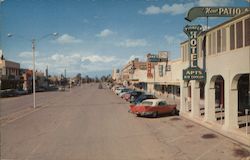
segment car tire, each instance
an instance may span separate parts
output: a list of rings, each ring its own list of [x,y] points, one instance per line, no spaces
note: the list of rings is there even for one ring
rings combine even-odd
[[[158,116],[158,112],[155,112],[151,115],[155,118],[159,117]]]
[[[171,116],[172,114],[173,116],[177,114],[177,110],[175,109],[171,112]]]

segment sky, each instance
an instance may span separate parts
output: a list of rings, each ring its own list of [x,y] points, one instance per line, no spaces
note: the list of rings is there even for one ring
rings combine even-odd
[[[183,30],[184,26],[190,23],[184,20],[188,10],[193,7],[198,6],[230,6],[249,7],[250,3],[249,0],[0,0],[0,49],[2,49],[5,59],[20,63],[21,68],[28,68],[32,69],[32,50],[31,43],[32,39],[36,39],[36,70],[44,72],[48,65],[50,75],[61,75],[66,68],[67,75],[73,76],[80,72],[82,75],[97,76],[111,74],[113,68],[121,68],[130,60],[137,58],[145,61],[147,53],[157,54],[160,51],[169,51],[171,60],[180,58],[180,43],[188,39]],[[229,18],[209,18],[208,27],[212,27],[228,19]],[[197,24],[206,25],[206,19],[200,18],[192,22],[192,24]],[[58,36],[52,36],[56,32]],[[11,33],[11,37],[6,36]]]

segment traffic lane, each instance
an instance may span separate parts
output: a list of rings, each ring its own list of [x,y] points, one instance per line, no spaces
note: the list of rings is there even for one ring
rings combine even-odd
[[[240,159],[248,154],[247,150],[241,146],[209,130],[177,116],[162,117],[157,119],[147,118],[138,118],[131,114],[127,113],[128,108],[128,104],[123,101],[108,90],[96,90],[94,85],[85,90],[75,89],[76,92],[72,91],[72,95],[67,97],[63,101],[57,102],[61,105],[52,105],[30,115],[22,119],[22,122],[17,122],[10,124],[5,127],[3,151],[4,158],[37,159],[133,159],[211,159],[211,157],[218,159]]]
[[[43,153],[47,153],[51,151],[53,152],[56,150],[49,150],[52,145],[57,143],[56,140],[64,141],[64,138],[60,139],[62,134],[66,136],[71,136],[75,130],[70,130],[72,134],[68,134],[67,130],[67,126],[69,126],[72,121],[77,121],[77,115],[79,115],[79,102],[85,99],[90,99],[93,92],[90,88],[86,94],[80,95],[72,91],[71,93],[67,92],[61,92],[60,96],[59,93],[56,98],[61,100],[56,103],[37,111],[18,120],[12,123],[8,124],[1,128],[1,136],[2,156],[11,159],[29,159],[33,154],[37,154],[37,150],[44,147],[46,151]],[[58,128],[62,128],[59,133],[57,131]],[[77,96],[78,100],[73,99]],[[54,135],[57,138],[53,138]]]
[[[16,97],[2,98],[0,100],[1,100],[0,111],[0,117],[2,117],[18,112],[28,108],[33,108],[33,94],[28,94],[30,95],[24,95]],[[70,91],[68,88],[66,91],[62,92],[58,91],[42,92],[37,92],[36,95],[36,106],[37,108],[45,106],[49,104],[56,103],[61,99],[65,99],[62,96],[62,95],[67,96]],[[83,89],[88,86],[84,85],[81,88]],[[72,92],[74,89],[76,88],[72,88]]]

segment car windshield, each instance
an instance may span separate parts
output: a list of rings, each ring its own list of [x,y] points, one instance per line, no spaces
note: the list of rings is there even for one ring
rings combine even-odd
[[[146,106],[152,106],[153,104],[153,102],[149,101],[144,101],[139,105]]]

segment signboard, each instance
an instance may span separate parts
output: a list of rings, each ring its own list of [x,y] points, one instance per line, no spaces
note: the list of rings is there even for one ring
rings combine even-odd
[[[147,54],[147,60],[150,62],[161,62],[168,61],[168,52],[164,51],[160,51],[162,52],[159,52],[159,54]]]
[[[189,52],[191,55],[191,67],[198,67],[197,62],[198,64],[197,60],[198,62],[198,57],[197,52],[198,54],[197,48],[198,50],[197,45],[197,38],[199,34],[200,34],[202,30],[202,26],[200,25],[186,25],[184,28],[184,32],[186,33],[189,38],[189,45],[190,49]]]
[[[190,67],[184,70],[183,71],[183,80],[204,80],[206,79],[206,75],[205,71],[199,68],[200,67],[196,67],[194,68]]]
[[[152,69],[151,71],[152,67],[152,63],[150,62],[148,62],[147,65],[147,77],[149,78],[153,78]]]
[[[186,17],[185,18],[186,20],[191,22],[192,21],[198,17],[232,17],[241,14],[245,12],[250,11],[250,7],[192,7],[188,12]]]
[[[142,70],[147,70],[147,65],[145,64],[141,64],[140,66],[139,64],[139,69]]]
[[[205,80],[205,76],[206,76],[204,71],[198,67],[198,57],[197,52],[198,54],[197,39],[198,35],[202,32],[202,26],[200,25],[186,25],[184,28],[184,32],[186,33],[189,38],[189,53],[191,57],[190,60],[190,65],[187,69],[183,70],[183,80]]]
[[[167,59],[169,56],[169,52],[167,51],[159,51],[158,57],[160,58]]]

